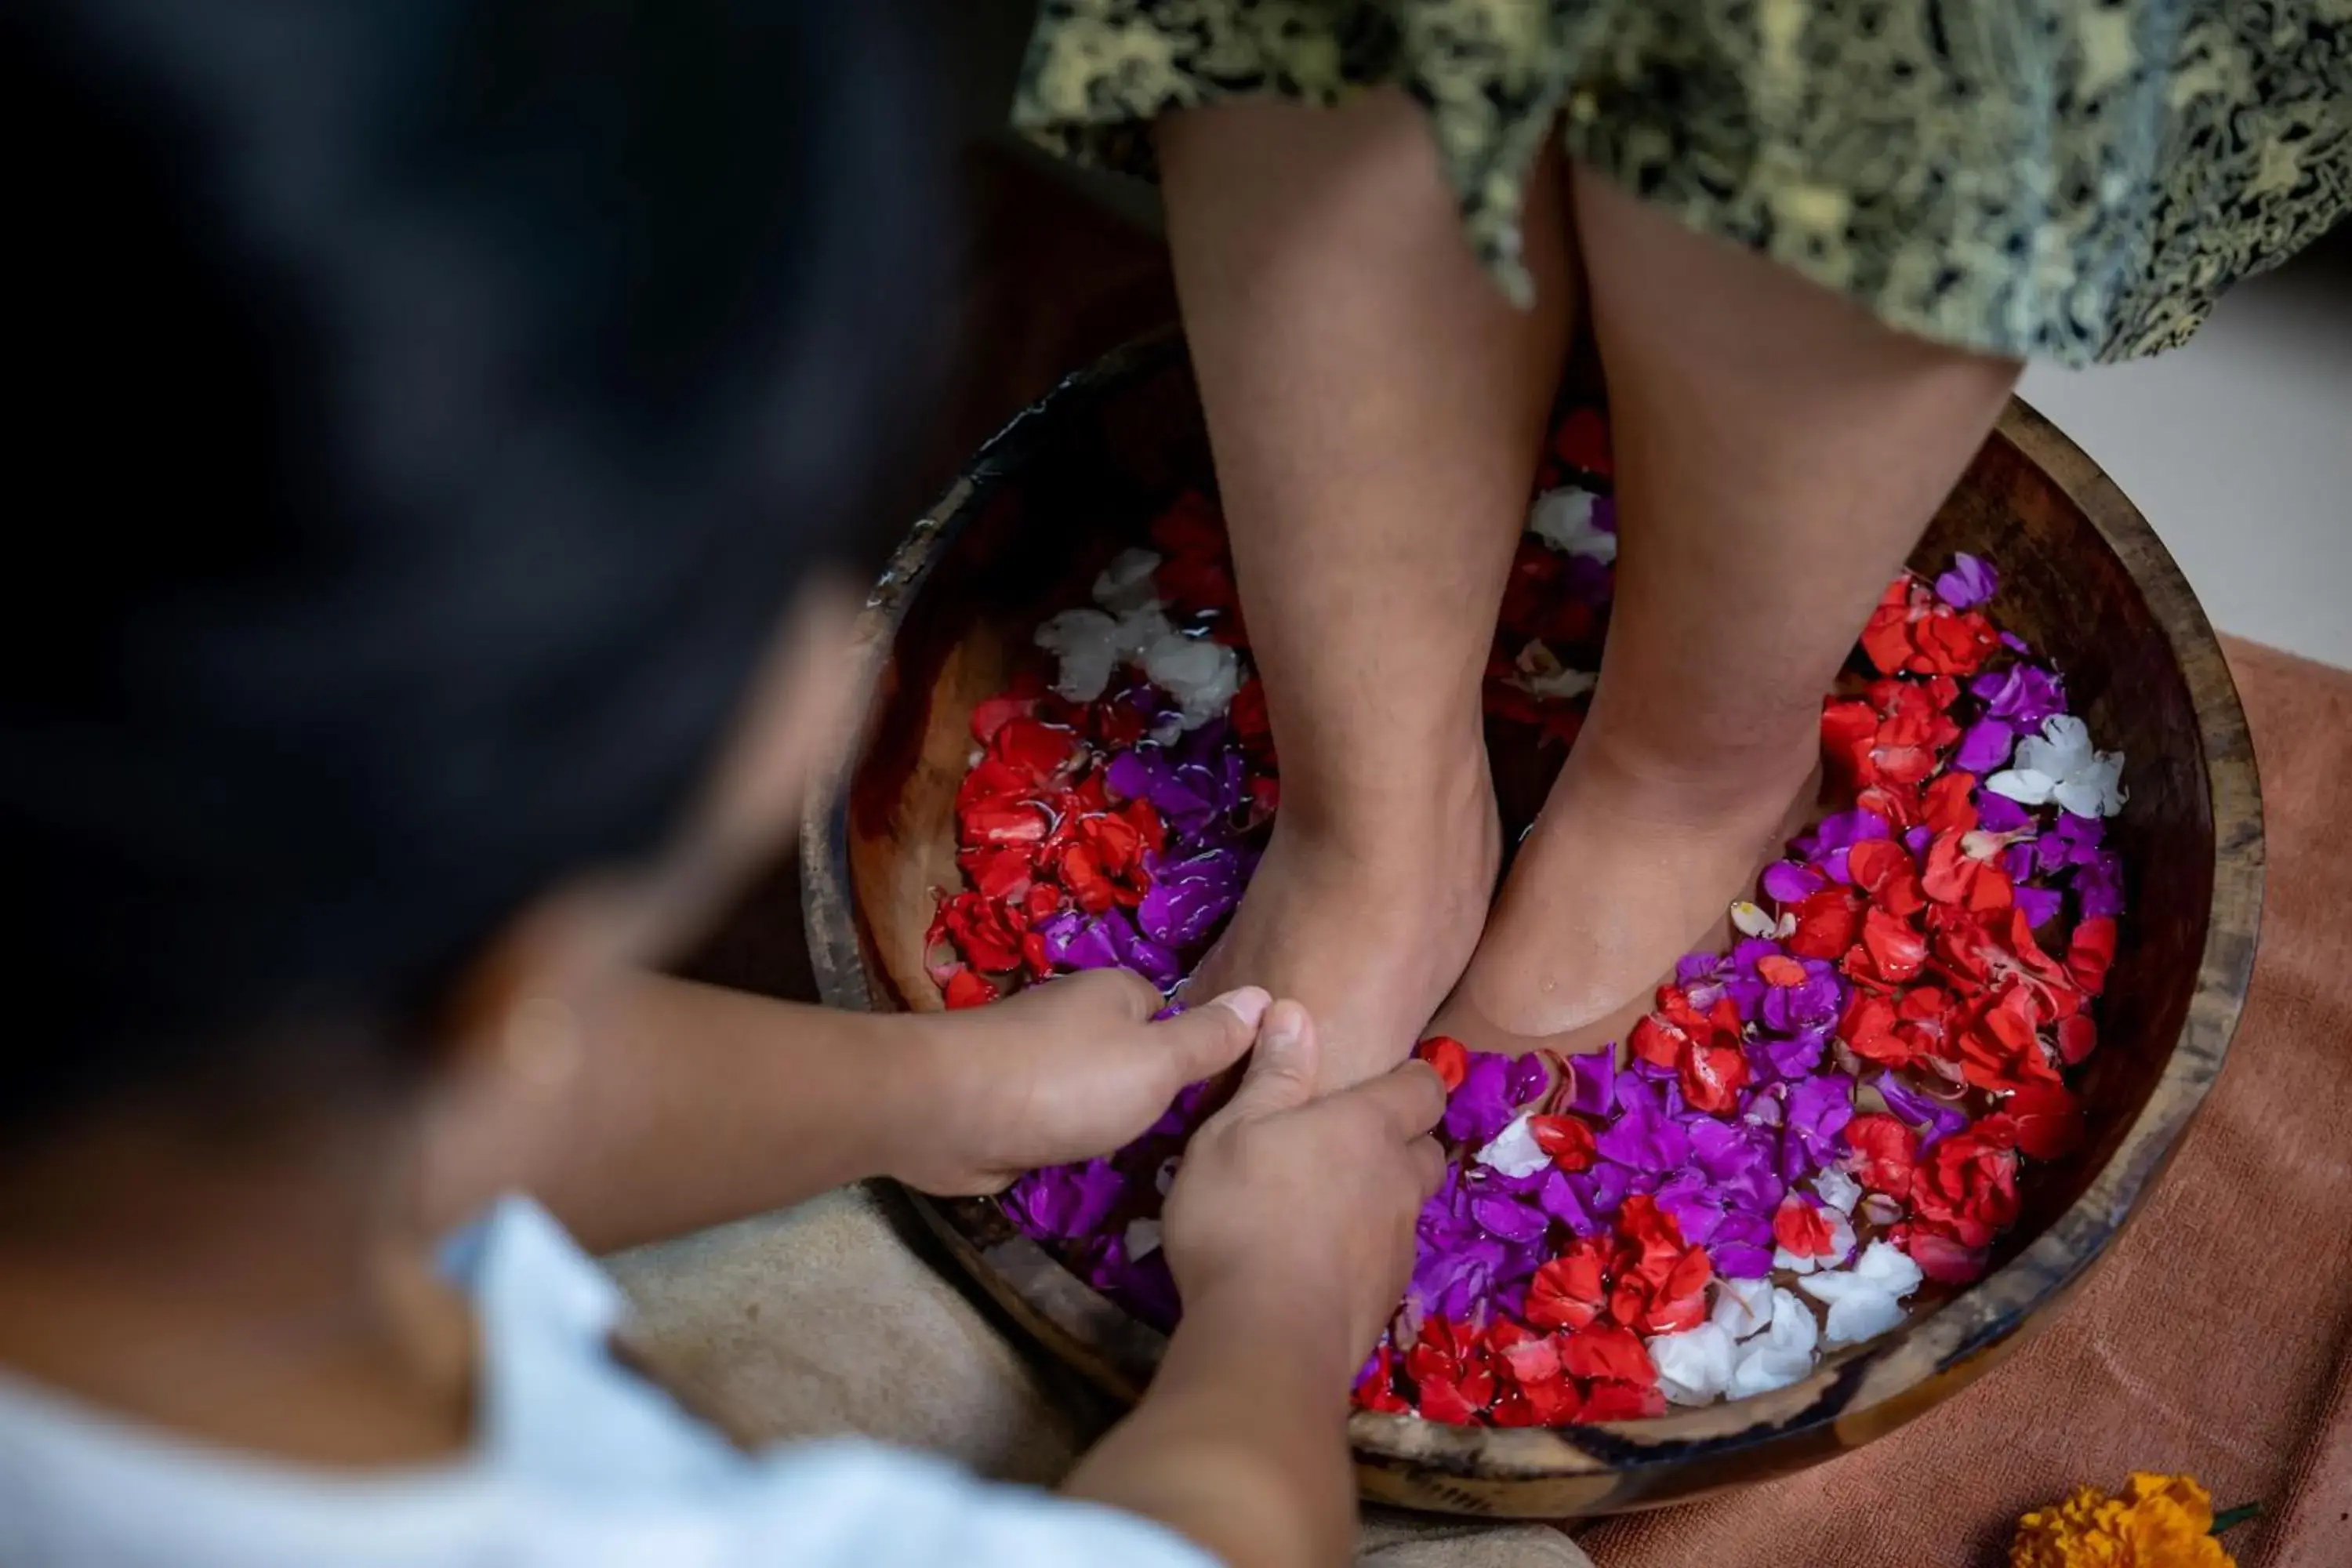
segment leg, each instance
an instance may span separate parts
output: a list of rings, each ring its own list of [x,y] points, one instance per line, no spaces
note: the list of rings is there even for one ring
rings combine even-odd
[[[1480,730],[1479,682],[1566,344],[1570,290],[1559,181],[1539,177],[1527,227],[1541,299],[1532,314],[1512,309],[1481,271],[1465,242],[1421,112],[1400,93],[1381,93],[1337,110],[1249,101],[1182,113],[1163,123],[1160,145],[1179,286],[1233,535],[1240,592],[1283,765],[1283,807],[1269,854],[1199,984],[1258,984],[1306,1002],[1325,1027],[1327,1088],[1370,1077],[1400,1060],[1470,955],[1490,898],[1499,841]]]
[[[1575,210],[1612,407],[1622,531],[1615,611],[1591,720],[1527,842],[1447,1017],[1465,1035],[1550,1036],[1616,1019],[1717,922],[1769,847],[1817,759],[1819,705],[1870,609],[1989,430],[2019,368],[1898,334],[1843,299],[1756,256],[1696,234],[1581,169],[1575,175]]]

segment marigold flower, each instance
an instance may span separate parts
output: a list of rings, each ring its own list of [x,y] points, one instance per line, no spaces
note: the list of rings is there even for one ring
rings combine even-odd
[[[2010,1550],[2010,1568],[2234,1568],[2234,1560],[2213,1535],[2214,1515],[2209,1493],[2189,1477],[2134,1472],[2121,1493],[2112,1496],[2094,1487],[2080,1487],[2059,1505],[2029,1512],[2021,1519]]]

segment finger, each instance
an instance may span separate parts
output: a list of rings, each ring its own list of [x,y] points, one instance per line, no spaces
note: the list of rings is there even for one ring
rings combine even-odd
[[[1312,1018],[1298,1002],[1285,1000],[1275,1003],[1265,1012],[1249,1067],[1237,1091],[1220,1117],[1238,1121],[1256,1120],[1303,1105],[1312,1099],[1319,1056],[1319,1038]]]
[[[1339,1100],[1360,1106],[1361,1113],[1376,1116],[1386,1131],[1397,1142],[1402,1142],[1427,1133],[1438,1121],[1445,1110],[1446,1093],[1443,1079],[1424,1061],[1411,1058],[1390,1072],[1349,1089]]]
[[[1273,1001],[1268,993],[1255,986],[1234,990],[1174,1017],[1151,1025],[1142,1037],[1167,1079],[1170,1090],[1210,1078],[1238,1060],[1250,1047]]]
[[[1419,1183],[1422,1200],[1425,1202],[1435,1194],[1443,1184],[1448,1163],[1444,1148],[1433,1137],[1423,1136],[1406,1146],[1407,1156],[1412,1163]]]
[[[1129,1021],[1140,1024],[1149,1020],[1164,1005],[1160,991],[1139,974],[1121,967],[1078,972],[1051,983],[1057,986],[1076,985],[1101,993],[1101,1005]]]

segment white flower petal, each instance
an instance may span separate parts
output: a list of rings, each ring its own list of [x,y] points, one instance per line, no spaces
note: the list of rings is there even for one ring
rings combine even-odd
[[[2047,773],[2022,768],[2014,768],[1995,773],[1986,780],[1984,787],[1993,793],[2025,805],[2038,805],[2047,804],[2057,785],[2057,780]]]
[[[1721,1396],[1730,1384],[1738,1352],[1732,1335],[1718,1325],[1709,1321],[1680,1333],[1654,1337],[1645,1342],[1658,1375],[1660,1391],[1670,1403],[1688,1405],[1706,1405]]]
[[[1124,615],[1160,604],[1153,575],[1162,557],[1149,549],[1132,548],[1118,554],[1096,579],[1092,592],[1097,604],[1115,615]]]
[[[1801,1380],[1813,1369],[1819,1326],[1810,1308],[1787,1289],[1775,1289],[1770,1330],[1743,1344],[1727,1392],[1736,1398],[1769,1391]]]
[[[1824,1342],[1832,1347],[1857,1343],[1874,1338],[1901,1325],[1906,1315],[1904,1308],[1889,1293],[1873,1289],[1862,1289],[1845,1296],[1829,1306],[1823,1331]]]
[[[1538,1173],[1551,1163],[1550,1158],[1539,1146],[1529,1125],[1531,1113],[1524,1113],[1514,1119],[1475,1156],[1475,1162],[1509,1177],[1521,1178]]]
[[[1034,637],[1037,647],[1058,658],[1059,671],[1054,687],[1057,694],[1072,701],[1089,702],[1102,696],[1119,660],[1117,624],[1110,616],[1095,609],[1074,609],[1058,614],[1041,624]]]
[[[1872,1193],[1864,1199],[1861,1207],[1862,1215],[1873,1224],[1882,1226],[1890,1226],[1901,1220],[1906,1211],[1903,1202],[1885,1194]]]
[[[1920,1288],[1924,1276],[1916,1262],[1891,1243],[1878,1239],[1871,1244],[1851,1269],[1825,1270],[1799,1281],[1800,1289],[1832,1307],[1831,1324],[1840,1322],[1835,1310],[1841,1304],[1864,1298],[1884,1297],[1891,1308]]]
[[[1161,1241],[1161,1221],[1155,1218],[1139,1217],[1129,1222],[1124,1234],[1124,1249],[1129,1261],[1140,1259],[1160,1247]]]
[[[1841,1215],[1851,1215],[1861,1199],[1862,1190],[1860,1183],[1851,1174],[1832,1167],[1822,1171],[1814,1181],[1814,1189],[1828,1208]]]
[[[1594,521],[1595,495],[1574,486],[1567,486],[1539,495],[1530,510],[1527,529],[1552,548],[1572,555],[1580,555],[1606,563],[1615,560],[1618,542],[1615,535],[1598,528]]]
[[[1776,921],[1759,905],[1746,900],[1735,900],[1729,907],[1730,921],[1736,930],[1747,937],[1769,939],[1775,935],[1778,928]]]
[[[2094,761],[2067,776],[2053,792],[2053,800],[2063,809],[2076,816],[2092,818],[2113,816],[2120,810],[2127,795],[2119,784],[2123,760],[2119,753],[2099,753]]]
[[[1769,1279],[1720,1280],[1711,1321],[1737,1339],[1744,1339],[1766,1330],[1772,1321],[1774,1289]]]
[[[1181,1166],[1181,1154],[1170,1156],[1161,1163],[1154,1176],[1155,1189],[1163,1198],[1169,1194]]]
[[[1178,634],[1160,603],[1154,600],[1137,609],[1122,614],[1115,623],[1114,642],[1120,658],[1129,662],[1139,662],[1153,646]]]
[[[1190,731],[1224,712],[1240,686],[1239,658],[1234,649],[1206,637],[1192,637],[1171,633],[1152,643],[1145,651],[1140,664],[1147,678],[1181,705],[1182,730]]]
[[[1515,658],[1512,683],[1539,698],[1572,700],[1591,691],[1597,683],[1597,674],[1568,668],[1541,640],[1529,640]]]
[[[1908,1255],[1890,1242],[1881,1239],[1873,1242],[1856,1263],[1853,1271],[1860,1277],[1873,1281],[1898,1300],[1906,1297],[1919,1289],[1924,1281],[1923,1270]]]

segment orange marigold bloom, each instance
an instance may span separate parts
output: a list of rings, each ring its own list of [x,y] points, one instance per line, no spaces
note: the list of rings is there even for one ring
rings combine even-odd
[[[2027,1513],[2021,1520],[2010,1551],[2010,1568],[2234,1568],[2234,1561],[2211,1532],[2214,1516],[2209,1493],[2189,1477],[2134,1472],[2121,1493],[2112,1496],[2090,1486],[2079,1488],[2060,1505]]]

